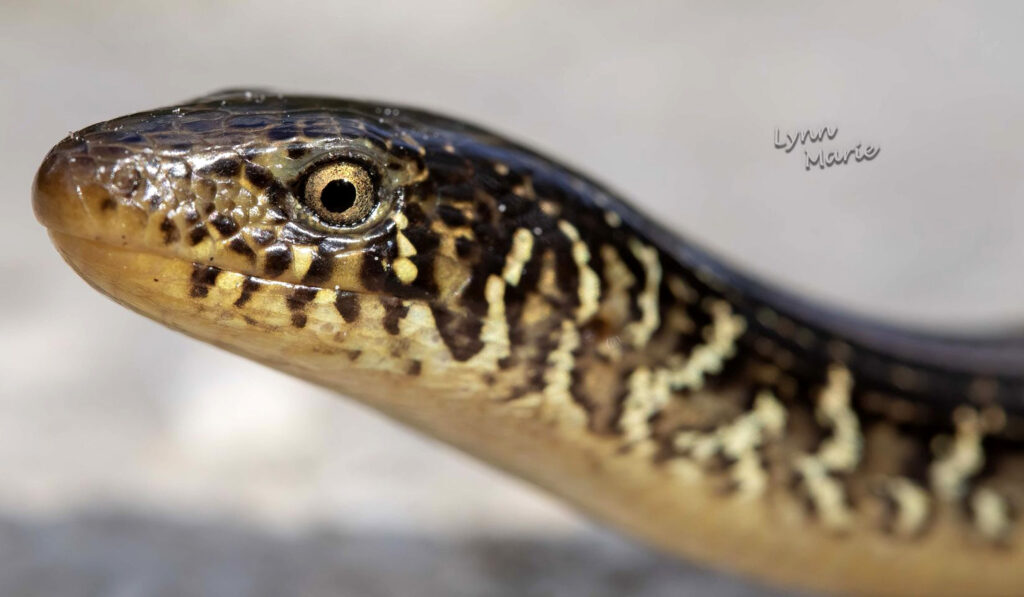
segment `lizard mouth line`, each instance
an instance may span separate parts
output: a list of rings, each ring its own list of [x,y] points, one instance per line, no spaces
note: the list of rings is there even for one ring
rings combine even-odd
[[[105,258],[122,262],[131,257],[155,259],[187,268],[194,272],[207,269],[236,278],[240,281],[249,280],[266,288],[276,288],[289,291],[302,290],[325,290],[333,292],[343,291],[349,294],[365,297],[390,296],[384,293],[368,291],[364,289],[355,289],[351,290],[297,283],[273,279],[224,267],[211,262],[203,262],[136,245],[128,246],[119,246],[114,243],[60,230],[48,229],[49,236],[63,258],[81,276],[94,287],[98,287],[89,273]],[[153,278],[154,272],[134,271],[126,266],[121,266],[123,275]],[[414,298],[404,298],[403,303],[431,306],[431,301]],[[121,302],[118,297],[107,291],[100,288],[104,293]],[[157,283],[162,279],[156,275],[152,282]]]

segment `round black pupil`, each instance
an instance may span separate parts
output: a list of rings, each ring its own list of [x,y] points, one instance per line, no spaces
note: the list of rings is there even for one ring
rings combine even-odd
[[[354,185],[348,181],[343,179],[336,179],[325,185],[321,192],[320,199],[321,204],[326,211],[333,213],[342,213],[350,209],[355,204],[357,192]]]

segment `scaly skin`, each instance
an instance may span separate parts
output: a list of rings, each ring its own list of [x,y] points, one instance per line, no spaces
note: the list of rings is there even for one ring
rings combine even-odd
[[[1021,445],[1024,353],[1018,340],[951,340],[904,332],[817,309],[741,276],[652,223],[598,184],[542,156],[469,125],[414,110],[332,99],[226,92],[177,107],[130,116],[87,128],[56,145],[38,171],[34,207],[63,256],[89,283],[118,302],[179,331],[348,395],[553,492],[596,518],[676,554],[782,584],[845,593],[1009,594],[1024,590],[1024,553],[1015,513],[1024,498],[1024,452]],[[372,213],[352,226],[333,225],[311,206],[305,188],[311,173],[333,163],[354,164],[372,181]]]

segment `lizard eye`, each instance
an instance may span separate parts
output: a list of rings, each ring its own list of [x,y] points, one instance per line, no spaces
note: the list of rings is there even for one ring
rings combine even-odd
[[[365,222],[374,211],[380,201],[375,185],[368,171],[361,165],[350,162],[337,162],[320,166],[310,174],[306,179],[303,191],[303,203],[319,219],[327,225],[339,227],[354,227]]]

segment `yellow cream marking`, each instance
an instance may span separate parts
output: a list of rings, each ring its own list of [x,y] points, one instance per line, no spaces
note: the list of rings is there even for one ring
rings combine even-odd
[[[817,453],[804,455],[797,460],[796,467],[802,476],[810,498],[814,503],[816,511],[827,528],[838,531],[846,530],[852,522],[852,515],[845,498],[845,493],[841,484],[831,474],[850,472],[855,469],[861,458],[863,440],[860,432],[859,421],[850,403],[852,377],[846,368],[837,365],[830,368],[826,385],[820,393],[816,410],[816,416],[821,424],[831,428],[832,434],[822,442]]]
[[[408,284],[414,281],[418,274],[418,268],[413,262],[406,257],[397,257],[392,266],[395,273],[401,282]]]
[[[763,465],[759,456],[756,451],[751,450],[743,453],[730,468],[730,475],[735,486],[735,491],[738,497],[745,499],[750,499],[764,495],[768,485],[768,473]]]
[[[298,279],[302,279],[308,271],[312,263],[316,248],[309,246],[295,244],[291,247],[292,259],[290,266],[294,276]]]
[[[532,255],[534,237],[531,231],[525,228],[518,228],[513,235],[512,247],[506,257],[506,261],[503,269],[502,276],[507,283],[512,286],[517,286],[520,280],[525,265],[530,259]]]
[[[488,306],[488,311],[479,335],[484,344],[484,348],[472,358],[486,360],[490,362],[509,356],[510,341],[506,315],[504,298],[506,287],[505,279],[493,274],[488,277],[485,289],[485,296]],[[491,364],[489,368],[496,368],[497,364]]]
[[[211,236],[207,235],[197,244],[186,250],[192,257],[194,261],[201,262],[208,261],[209,257],[213,255],[217,249],[214,241]],[[206,230],[210,230],[208,226]]]
[[[561,207],[555,202],[546,200],[542,200],[538,202],[538,203],[542,212],[551,217],[556,218],[560,215],[561,211]]]
[[[397,235],[397,247],[399,256],[404,257],[412,256],[417,254],[416,248],[403,233],[399,231]]]
[[[572,353],[579,345],[579,335],[575,324],[568,320],[563,320],[558,344],[555,350],[550,353],[547,360],[548,369],[544,375],[545,386],[543,393],[542,415],[545,419],[567,424],[574,427],[583,428],[587,423],[587,412],[573,400],[570,391],[572,381],[571,376],[575,360]]]
[[[915,536],[920,533],[928,519],[931,510],[929,496],[925,489],[906,478],[898,477],[885,480],[885,488],[895,505],[896,514],[892,526],[892,530],[895,535],[907,538]]]
[[[634,346],[641,347],[646,344],[656,329],[660,321],[658,309],[659,304],[658,295],[662,272],[657,250],[653,247],[645,245],[636,239],[630,239],[630,248],[635,257],[640,261],[644,268],[645,274],[645,283],[639,294],[637,301],[641,314],[641,319],[630,324],[625,330],[627,338]]]
[[[218,288],[225,291],[240,290],[246,278],[245,275],[227,270],[221,270],[216,279],[215,284]]]
[[[852,514],[846,502],[842,485],[836,480],[829,476],[829,472],[820,459],[810,456],[806,456],[797,461],[796,467],[806,486],[810,498],[813,502],[817,513],[825,527],[834,531],[846,531],[852,523]]]
[[[666,371],[662,369],[652,372],[648,367],[639,367],[630,376],[628,380],[628,392],[618,424],[624,435],[624,439],[627,444],[633,444],[649,439],[651,432],[649,421],[650,417],[663,409],[670,399],[670,392]]]
[[[577,322],[585,322],[597,312],[600,298],[600,278],[589,265],[590,253],[586,243],[582,241],[576,228],[564,220],[559,220],[558,225],[561,231],[572,242],[572,256],[579,272],[578,290],[579,304],[576,313]]]
[[[536,196],[535,190],[532,183],[532,179],[528,176],[524,176],[523,181],[512,188],[513,193],[518,196],[527,199],[534,199]]]
[[[858,418],[850,403],[850,395],[853,381],[849,371],[845,367],[833,366],[829,371],[827,384],[819,396],[817,415],[821,423],[831,427],[832,435],[821,443],[817,456],[829,471],[852,472],[860,461],[862,450],[862,440]]]
[[[431,369],[436,372],[450,368],[453,362],[451,358],[445,358],[439,357],[434,348],[443,342],[437,329],[437,325],[429,306],[417,301],[411,301],[406,304],[409,309],[407,316],[399,321],[401,337],[409,339],[409,357],[419,359],[424,370]]]
[[[555,255],[552,249],[546,249],[541,258],[541,262],[540,271],[536,287],[536,291],[542,296],[549,299],[561,299],[561,290],[558,284],[557,275],[555,264]]]
[[[395,222],[396,226],[399,230],[405,229],[408,225],[408,219],[404,212],[400,211],[397,211],[392,214],[391,219]]]
[[[706,374],[719,372],[724,362],[735,353],[735,342],[745,329],[745,320],[740,316],[733,314],[729,303],[723,300],[715,300],[707,307],[712,316],[712,324],[705,329],[705,342],[694,349],[689,357],[684,363],[675,365],[670,372],[670,385],[677,390],[686,388],[699,389],[702,385]]]
[[[1005,539],[1011,530],[1011,514],[1009,505],[1006,499],[990,488],[982,487],[974,492],[971,501],[971,505],[974,515],[975,526],[982,536],[991,541],[999,541]]]
[[[710,432],[688,431],[678,432],[673,439],[674,448],[700,464],[706,464],[719,453],[736,461],[730,468],[730,474],[739,492],[747,496],[761,495],[767,486],[767,475],[760,463],[756,450],[770,439],[781,437],[785,429],[787,418],[786,410],[770,391],[764,389],[757,395],[753,408],[744,414]]]
[[[963,407],[954,413],[956,432],[951,444],[931,465],[929,472],[932,488],[943,500],[952,501],[962,498],[967,490],[967,480],[980,471],[984,463],[984,455],[981,443],[983,435],[977,412],[968,407]]]
[[[605,244],[601,248],[601,255],[605,265],[605,276],[610,287],[617,291],[623,291],[627,290],[635,284],[637,281],[623,261],[617,250],[614,246]],[[628,300],[628,294],[625,299]]]
[[[396,225],[396,243],[398,252],[398,256],[394,261],[392,265],[396,275],[402,283],[408,284],[414,281],[418,275],[418,267],[408,258],[417,254],[417,250],[408,238],[404,235],[403,231],[408,225],[408,220],[404,213],[400,212],[396,212],[392,217]]]
[[[332,308],[337,298],[337,293],[335,290],[327,288],[321,288],[316,294],[312,302],[313,304],[322,305],[330,305]],[[344,321],[335,309],[334,314],[339,321]]]

